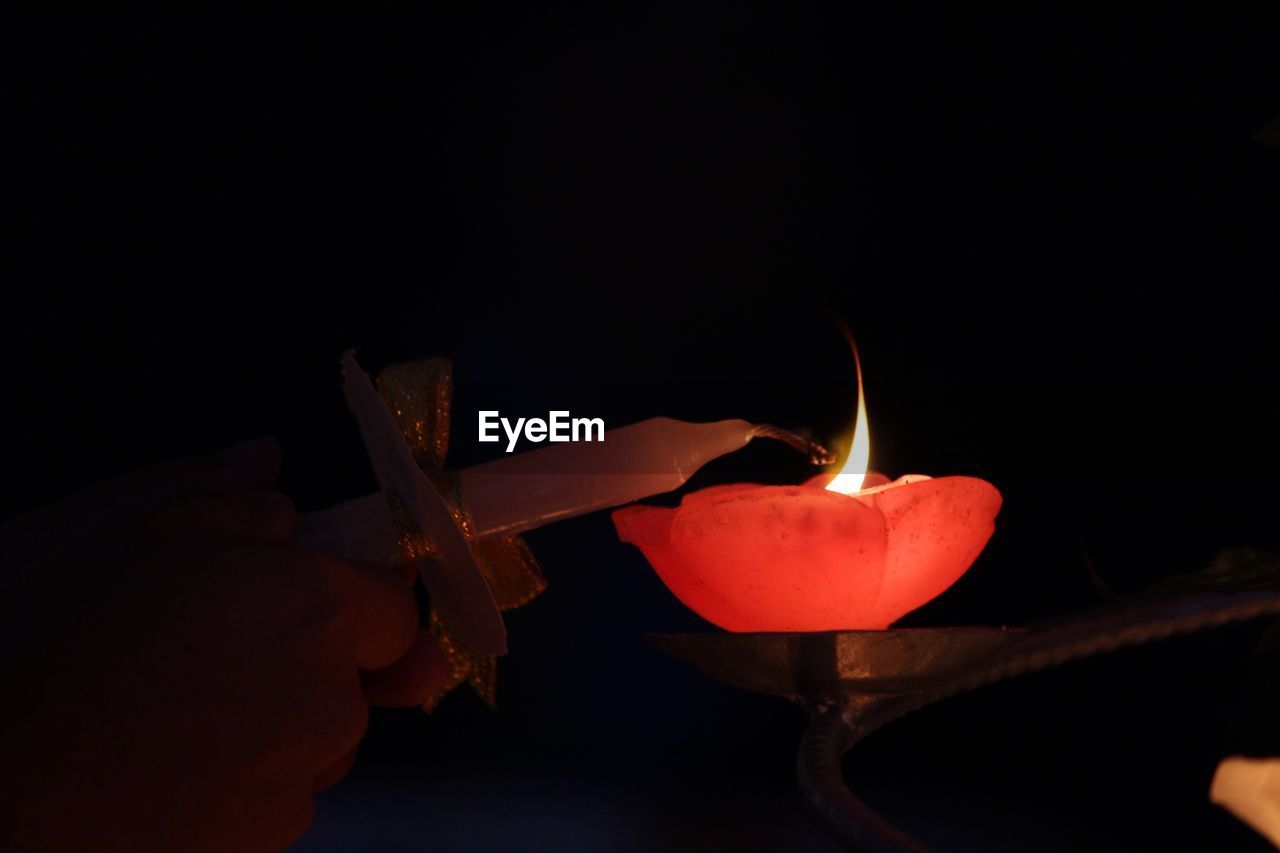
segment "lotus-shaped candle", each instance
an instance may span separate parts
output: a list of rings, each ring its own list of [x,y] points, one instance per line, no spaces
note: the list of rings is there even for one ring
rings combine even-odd
[[[869,440],[859,364],[858,373],[858,414],[851,451],[841,473],[794,486],[726,485],[689,493],[677,508],[630,505],[612,514],[620,538],[639,547],[665,584],[686,605],[712,623],[731,631],[820,631],[881,629],[944,592],[970,567],[991,537],[1002,499],[996,487],[983,480],[966,476],[930,477],[910,474],[890,483],[883,475],[867,474]]]
[[[1002,498],[994,486],[978,478],[911,476],[846,495],[817,485],[783,486],[734,485],[708,488],[687,495],[678,508],[629,506],[612,514],[620,538],[639,547],[669,589],[689,607],[714,624],[731,631],[808,631],[881,629],[945,591],[970,567],[993,533]]]

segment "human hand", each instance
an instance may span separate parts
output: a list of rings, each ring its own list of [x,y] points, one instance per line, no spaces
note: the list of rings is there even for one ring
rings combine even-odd
[[[0,800],[0,845],[12,850],[280,850],[300,834],[313,817],[313,795],[349,770],[367,723],[369,704],[417,704],[440,685],[444,657],[420,624],[407,577],[382,567],[355,565],[292,543],[295,515],[289,499],[271,490],[281,456],[273,440],[238,445],[215,459],[167,463],[88,490],[0,529],[0,651],[7,723],[0,738],[7,765]]]

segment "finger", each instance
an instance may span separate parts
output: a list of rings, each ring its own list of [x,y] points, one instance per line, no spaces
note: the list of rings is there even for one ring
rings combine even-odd
[[[282,449],[275,439],[267,437],[238,443],[209,458],[191,458],[159,463],[139,469],[120,478],[90,486],[68,499],[83,513],[90,513],[96,508],[111,512],[116,517],[160,505],[181,496],[203,494],[221,494],[254,492],[268,489],[277,479],[282,459]]]
[[[143,531],[158,537],[189,536],[208,536],[266,543],[283,543],[292,541],[296,526],[296,512],[289,498],[279,492],[268,491],[239,496],[206,496],[182,498],[169,505],[146,514],[123,528],[131,533]]]
[[[268,489],[278,479],[283,457],[283,451],[278,441],[271,437],[260,437],[241,442],[224,449],[214,457],[220,471],[224,488],[233,491],[255,491]]]
[[[410,650],[398,661],[385,669],[361,673],[366,697],[371,704],[387,707],[403,707],[422,706],[443,689],[448,671],[448,659],[436,640],[427,629],[420,629],[418,636]]]
[[[402,562],[394,566],[387,566],[365,560],[351,560],[346,561],[354,566],[359,566],[362,571],[369,572],[378,571],[385,572],[390,571],[402,581],[407,587],[413,587],[419,574],[417,561]]]
[[[387,667],[404,656],[416,639],[419,627],[419,614],[412,590],[395,570],[371,564],[357,563],[344,563],[345,590],[341,590],[346,607],[344,611],[357,666],[361,669],[375,670]]]
[[[350,749],[348,753],[323,770],[316,778],[314,782],[315,791],[323,790],[337,783],[349,772],[354,765],[358,754],[358,747]]]
[[[130,473],[120,478],[88,486],[57,503],[12,520],[0,527],[0,556],[11,565],[29,566],[54,557],[104,532],[124,525],[143,514],[182,496],[204,494],[224,494],[265,490],[276,480],[282,456],[280,446],[274,439],[262,438],[235,445],[212,458],[193,458],[157,464]]]

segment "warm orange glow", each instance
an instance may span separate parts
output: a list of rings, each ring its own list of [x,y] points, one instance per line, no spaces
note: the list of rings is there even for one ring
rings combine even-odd
[[[846,494],[852,494],[861,490],[864,484],[869,465],[870,444],[861,370],[860,361],[856,345],[846,329],[854,356],[857,381],[857,410],[854,433],[849,454],[841,470],[826,487],[826,489]]]
[[[628,506],[615,510],[612,517],[620,539],[637,546],[669,589],[690,608],[717,626],[739,632],[802,632],[882,629],[944,592],[973,564],[993,533],[1003,498],[992,484],[974,477],[906,475],[894,480],[868,469],[870,445],[860,360],[847,326],[844,331],[853,351],[858,388],[856,420],[848,454],[834,479],[826,472],[799,486],[768,486],[742,483],[709,487],[686,494],[678,507]]]

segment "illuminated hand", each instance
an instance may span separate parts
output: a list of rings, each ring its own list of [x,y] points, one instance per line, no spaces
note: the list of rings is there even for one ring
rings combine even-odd
[[[440,687],[444,656],[419,626],[418,612],[404,573],[354,564],[293,544],[295,512],[287,497],[271,491],[281,456],[275,441],[242,444],[214,459],[158,466],[100,486],[0,528],[0,689],[6,708],[0,750],[5,762],[0,800],[0,848],[19,850],[281,850],[311,821],[315,791],[335,782],[350,768],[367,723],[369,704],[416,704]]]

